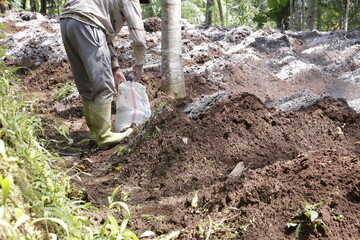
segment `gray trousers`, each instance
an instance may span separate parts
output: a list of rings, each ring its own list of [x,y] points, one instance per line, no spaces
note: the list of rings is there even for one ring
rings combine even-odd
[[[63,42],[71,67],[75,81],[76,86],[83,100],[87,101],[91,101],[96,104],[109,103],[113,100],[113,97],[115,88],[111,65],[110,53],[107,45],[105,33],[100,29],[70,18],[66,18],[60,20],[61,33]]]

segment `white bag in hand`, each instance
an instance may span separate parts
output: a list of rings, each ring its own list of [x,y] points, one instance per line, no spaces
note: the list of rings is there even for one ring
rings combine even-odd
[[[136,82],[125,81],[120,84],[118,90],[118,96],[117,100],[116,111],[115,128],[116,132],[120,132],[125,129],[129,127],[133,124],[138,125],[144,123],[146,119],[150,118],[151,112],[150,105],[148,97],[146,93],[146,87]]]

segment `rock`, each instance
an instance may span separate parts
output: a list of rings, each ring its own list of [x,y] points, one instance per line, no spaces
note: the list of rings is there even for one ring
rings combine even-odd
[[[146,32],[154,32],[161,31],[161,20],[160,18],[152,17],[154,18],[149,18],[145,20],[144,21],[144,27]]]
[[[231,172],[228,176],[231,177],[236,177],[240,176],[245,169],[245,167],[244,162],[239,162]]]

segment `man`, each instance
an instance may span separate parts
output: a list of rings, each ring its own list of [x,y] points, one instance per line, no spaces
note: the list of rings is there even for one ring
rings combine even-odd
[[[124,133],[117,133],[111,132],[111,104],[115,89],[125,78],[119,67],[118,61],[112,41],[120,31],[126,21],[128,26],[130,35],[133,42],[133,52],[135,60],[135,64],[133,68],[134,77],[133,81],[139,81],[142,74],[146,47],[144,26],[143,25],[139,0],[70,0],[65,4],[60,20],[61,33],[65,49],[69,59],[77,88],[82,98],[83,108],[86,122],[89,129],[90,140],[94,140],[99,148],[117,143],[132,133],[133,129],[129,128]]]

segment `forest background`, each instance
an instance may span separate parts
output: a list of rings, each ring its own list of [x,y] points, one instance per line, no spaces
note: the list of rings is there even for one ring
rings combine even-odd
[[[360,0],[182,0],[182,18],[186,19],[191,23],[208,26],[214,26],[214,25],[226,27],[241,26],[247,25],[251,28],[258,28],[267,27],[272,28],[276,27],[281,29],[302,31],[316,29],[320,31],[343,30],[355,30],[360,28]],[[39,12],[43,14],[59,15],[66,0],[15,0],[11,2],[14,7],[34,12]],[[149,4],[143,5],[143,15],[144,19],[151,17],[161,17],[161,0],[151,0]]]

